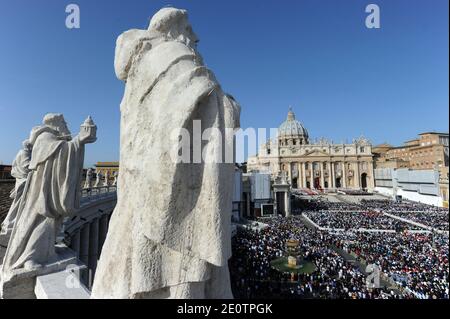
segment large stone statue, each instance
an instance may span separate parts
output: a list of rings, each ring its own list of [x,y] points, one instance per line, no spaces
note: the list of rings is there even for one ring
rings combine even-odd
[[[79,207],[79,200],[84,153],[84,144],[96,141],[96,128],[90,118],[85,122],[78,136],[72,139],[63,115],[59,114],[48,114],[44,117],[43,125],[33,128],[29,140],[32,146],[32,153],[29,165],[30,173],[22,197],[16,220],[6,252],[1,273],[3,283],[13,276],[16,269],[34,270],[54,261],[57,257],[55,251],[55,238],[59,231],[64,217],[69,216],[76,212]]]
[[[22,144],[23,148],[19,151],[14,160],[12,164],[12,168],[11,175],[16,179],[15,186],[10,197],[14,199],[6,217],[1,226],[1,234],[5,235],[11,231],[15,223],[16,218],[20,203],[27,179],[29,171],[29,166],[31,158],[31,145],[29,141],[25,140]]]
[[[104,179],[102,185],[102,186],[106,187],[109,186],[109,171],[106,171],[105,174]]]
[[[101,171],[97,171],[99,172],[96,172],[96,179],[94,185],[95,188],[98,187],[102,186],[103,173],[102,175]]]
[[[84,186],[83,188],[88,189],[92,188],[92,183],[93,169],[91,168],[89,168],[86,173],[86,177],[85,181]]]
[[[173,8],[164,8],[154,15],[147,30],[130,30],[119,36],[116,47],[115,68],[117,77],[126,82],[125,92],[121,105],[121,142],[118,202],[110,222],[110,226],[96,272],[92,293],[93,298],[232,298],[227,262],[231,254],[231,222],[234,163],[230,161],[226,163],[201,161],[192,163],[174,161],[171,155],[174,145],[168,137],[181,128],[193,135],[195,125],[193,121],[200,120],[202,129],[214,128],[225,136],[225,128],[233,129],[238,127],[240,108],[231,96],[224,94],[213,73],[205,67],[196,48],[197,38],[189,24],[186,11]],[[200,144],[195,139],[191,149],[201,148],[204,154],[219,154],[223,146],[220,139],[212,138]]]

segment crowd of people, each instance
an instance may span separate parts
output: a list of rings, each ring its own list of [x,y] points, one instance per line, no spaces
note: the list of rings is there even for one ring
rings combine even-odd
[[[351,229],[366,228],[387,230],[417,230],[424,229],[419,226],[398,220],[384,214],[385,213],[390,214],[437,229],[447,231],[449,230],[449,213],[448,209],[409,201],[398,202],[390,200],[371,200],[363,199],[360,201],[350,203],[342,202],[334,202],[321,198],[316,200],[302,201],[301,205],[297,205],[295,213],[299,214],[302,213],[306,215],[315,223],[322,227],[341,229]]]
[[[403,218],[422,224],[426,226],[445,231],[449,231],[449,215],[448,210],[446,211],[431,212],[427,211],[405,212],[393,212],[392,214],[397,216]]]
[[[233,256],[230,262],[230,271],[234,297],[239,298],[312,298],[366,299],[378,298],[400,298],[399,294],[385,288],[371,289],[366,284],[366,275],[360,270],[358,265],[347,261],[333,247],[334,237],[327,233],[311,228],[307,228],[297,216],[289,219],[275,218],[268,222],[268,227],[261,230],[240,229],[233,239]],[[290,272],[282,273],[272,267],[271,261],[286,255],[285,243],[289,239],[295,239],[299,241],[300,253],[301,257],[315,265],[316,270],[309,274],[300,274],[292,276]]]
[[[233,257],[230,262],[230,269],[233,291],[236,298],[349,298],[353,299],[390,298],[419,298],[434,299],[449,298],[449,234],[428,233],[423,228],[396,219],[383,214],[388,213],[440,229],[447,230],[449,225],[448,210],[427,205],[409,202],[396,202],[388,200],[364,200],[354,203],[328,201],[318,197],[294,206],[294,212],[302,214],[320,226],[341,231],[325,231],[312,227],[307,220],[300,216],[258,219],[268,225],[265,229],[240,229],[233,239]],[[289,238],[299,240],[300,255],[317,267],[311,274],[299,274],[283,273],[272,267],[271,261],[286,255],[286,242]],[[386,281],[382,288],[376,289],[368,288],[366,281],[367,275],[361,265],[375,264],[379,266]],[[385,230],[396,230],[392,233],[360,231],[359,228]],[[350,262],[348,256],[356,256],[358,262]],[[417,232],[409,230],[422,230]]]
[[[382,271],[391,278],[399,285],[418,298],[433,299],[449,298],[449,240],[448,236],[433,234],[398,233],[390,234],[359,232],[352,235],[346,234],[337,239],[336,245],[349,252],[353,252],[367,263],[379,265]]]
[[[368,229],[389,230],[420,229],[419,227],[403,222],[387,216],[380,212],[372,211],[362,212],[358,211],[356,212],[349,210],[344,210],[340,212],[324,210],[319,211],[306,211],[302,213],[319,226],[321,227],[345,230],[354,229],[362,229],[360,228]]]
[[[395,215],[430,227],[446,231],[449,231],[449,212],[448,208],[439,207],[416,202],[406,201],[398,202],[390,200],[362,200],[360,204],[368,209],[377,209],[380,211]]]

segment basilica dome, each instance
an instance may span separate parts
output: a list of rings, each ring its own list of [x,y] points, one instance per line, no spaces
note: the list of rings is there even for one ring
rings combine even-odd
[[[297,138],[297,137],[301,138],[306,141],[308,140],[308,133],[307,131],[301,123],[295,119],[295,115],[290,107],[287,117],[286,121],[282,123],[279,127],[278,131],[278,135],[280,138],[283,137],[293,137]]]

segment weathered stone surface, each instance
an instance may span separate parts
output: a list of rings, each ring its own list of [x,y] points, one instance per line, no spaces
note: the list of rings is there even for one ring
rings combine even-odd
[[[36,279],[39,276],[44,276],[48,274],[59,272],[66,269],[69,265],[75,265],[79,263],[73,251],[63,245],[57,245],[55,248],[55,259],[50,263],[42,265],[42,267],[33,269],[25,269],[23,268],[10,271],[7,278],[1,277],[0,280],[0,298],[7,299],[35,299],[36,297],[35,293]]]
[[[29,166],[31,158],[31,143],[26,139],[23,143],[23,148],[19,151],[14,160],[12,164],[12,168],[11,175],[16,179],[15,186],[10,196],[13,200],[11,206],[5,219],[1,225],[1,234],[6,235],[12,231],[12,227],[14,226],[17,215],[19,209],[20,203],[27,179],[28,175],[30,171]]]
[[[10,195],[13,190],[15,185],[14,183],[14,179],[9,180],[1,181],[0,182],[0,222],[3,222],[10,208],[13,201],[13,199],[9,197],[11,196]]]
[[[234,163],[207,162],[189,163],[174,161],[171,155],[177,143],[170,139],[173,133],[185,129],[191,137],[195,134],[193,120],[201,120],[201,129],[214,128],[225,137],[225,128],[238,128],[240,108],[231,96],[224,94],[213,73],[206,68],[196,48],[197,39],[188,21],[186,11],[172,8],[164,8],[154,15],[147,30],[130,30],[119,36],[116,47],[115,68],[117,77],[126,82],[125,92],[121,105],[121,138],[120,173],[118,179],[118,201],[110,223],[110,227],[97,269],[92,294],[93,298],[232,298],[227,263],[231,254],[230,231]],[[208,140],[191,145],[211,158],[223,153],[222,140],[213,134]]]
[[[33,277],[34,271],[40,271],[46,265],[57,262],[59,258],[55,248],[56,236],[59,232],[64,218],[73,214],[79,209],[80,181],[84,157],[84,144],[96,141],[96,127],[92,123],[90,118],[82,125],[79,135],[72,139],[62,114],[47,114],[44,118],[43,125],[33,128],[29,140],[32,146],[32,154],[29,166],[30,172],[27,177],[16,219],[6,251],[1,270],[1,278],[3,285],[3,289],[15,284],[17,274],[21,274],[18,278],[22,281],[29,276]],[[26,284],[31,283],[27,280]]]
[[[34,292],[38,300],[39,299],[90,299],[90,293],[86,287],[79,280],[81,271],[85,271],[86,266],[73,264],[70,268],[60,271],[45,275],[37,276]]]

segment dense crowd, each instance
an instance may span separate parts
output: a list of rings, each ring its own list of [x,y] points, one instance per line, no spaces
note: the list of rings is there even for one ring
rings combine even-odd
[[[449,231],[449,213],[448,209],[409,201],[399,202],[388,200],[372,200],[362,199],[361,201],[352,203],[330,201],[325,198],[320,198],[317,200],[302,200],[298,202],[294,211],[297,214],[303,213],[321,227],[325,227],[341,229],[352,229],[365,228],[399,230],[421,229],[421,227],[395,219],[382,213],[388,213],[428,226],[442,230]]]
[[[406,223],[384,215],[383,213],[371,211],[367,212],[362,212],[344,211],[340,212],[324,210],[319,211],[306,211],[302,213],[315,223],[321,227],[346,230],[363,228],[368,229],[393,230],[418,229],[419,227]]]
[[[440,230],[449,231],[449,214],[448,210],[443,211],[425,211],[403,212],[392,212],[390,213],[399,217],[407,219],[430,227],[435,228]]]
[[[366,277],[360,270],[358,266],[345,260],[333,246],[334,237],[327,233],[305,227],[300,218],[274,218],[268,222],[269,226],[261,230],[240,229],[233,239],[233,257],[230,262],[230,270],[234,297],[239,298],[343,298],[354,299],[387,298],[399,298],[397,294],[384,288],[376,289],[368,289],[366,283]],[[310,274],[299,274],[292,278],[290,273],[282,273],[272,268],[271,261],[285,255],[285,244],[288,239],[299,239],[300,254],[304,260],[311,262],[316,266],[316,270]]]
[[[367,209],[375,209],[398,216],[403,218],[435,228],[448,231],[449,229],[449,212],[448,208],[443,208],[416,202],[406,201],[399,202],[388,200],[361,200],[361,206]]]
[[[374,263],[380,266],[382,271],[389,276],[404,288],[418,298],[431,298],[435,299],[444,298],[449,298],[449,237],[440,235],[403,233],[397,234],[363,233],[356,233],[352,236],[347,234],[338,241],[337,245],[342,247],[345,250],[355,252],[357,255],[368,263]]]
[[[386,200],[388,199],[382,200],[379,199],[375,200],[370,200],[362,199],[360,203],[360,207],[364,207],[367,209],[378,209],[387,212],[412,212],[417,211],[428,212],[432,213],[433,212],[448,212],[448,208],[439,207],[425,204],[417,202],[407,201],[401,201]]]
[[[341,189],[337,192],[343,194],[356,196],[360,195],[364,195],[364,196],[368,195],[372,195],[372,193],[368,193],[367,191],[354,189]]]

